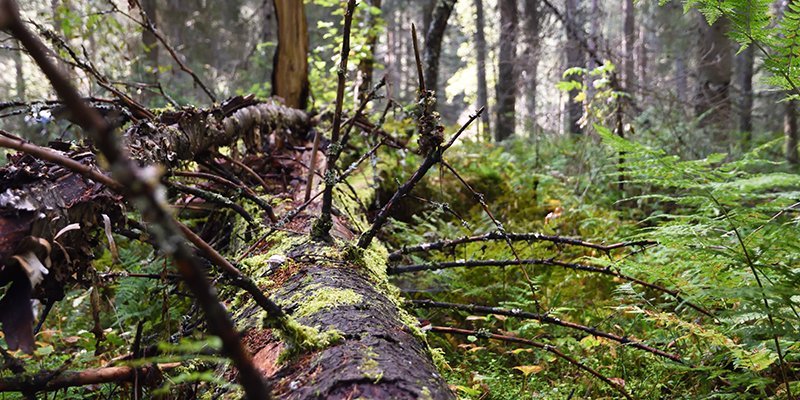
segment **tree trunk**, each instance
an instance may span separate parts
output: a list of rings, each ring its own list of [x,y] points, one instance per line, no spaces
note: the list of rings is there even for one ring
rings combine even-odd
[[[499,142],[512,136],[515,132],[516,114],[515,107],[517,91],[516,60],[516,49],[518,13],[516,0],[499,0],[500,20],[500,35],[497,82],[496,87],[496,99],[497,103],[496,110],[495,140]]]
[[[358,68],[360,76],[360,80],[358,88],[358,96],[361,101],[366,97],[371,89],[373,78],[375,59],[377,52],[377,40],[378,36],[377,23],[378,19],[369,9],[366,13],[366,25],[369,30],[366,43],[369,49],[370,53],[369,57],[363,58],[360,62]],[[381,10],[381,0],[371,0],[367,7],[373,7]]]
[[[636,36],[635,31],[635,8],[633,0],[624,0],[623,5],[623,13],[624,17],[623,30],[624,58],[623,66],[624,70],[624,89],[629,95],[634,93],[635,72],[634,55],[634,48]]]
[[[707,22],[703,16],[699,16],[700,20],[697,72],[698,78],[695,105],[695,115],[700,118],[699,126],[713,129],[714,135],[714,142],[719,144],[723,139],[722,133],[729,128],[732,115],[729,91],[732,75],[732,65],[733,57],[731,44],[726,34],[728,24],[726,20],[721,18],[715,22],[713,26],[709,26]]]
[[[784,125],[786,159],[789,164],[794,166],[798,165],[798,139],[797,106],[797,101],[795,100],[785,102]]]
[[[582,22],[579,13],[579,0],[566,0],[565,15],[566,20],[565,25],[572,25],[565,27],[567,39],[565,50],[567,68],[584,66],[584,50],[576,33],[582,28]],[[583,111],[582,104],[574,100],[579,92],[576,88],[568,93],[569,98],[565,107],[566,109],[566,132],[577,135],[582,133],[582,128],[580,122]],[[581,79],[580,77],[572,76],[567,80],[574,81]]]
[[[440,93],[440,85],[438,79],[439,63],[441,52],[442,43],[449,19],[454,7],[456,0],[438,0],[434,9],[430,27],[427,31],[425,38],[425,46],[423,59],[424,67],[424,78],[427,89]]]
[[[287,106],[296,108],[305,109],[309,94],[308,67],[308,60],[309,42],[304,2],[295,0],[274,0],[274,5],[278,26],[278,43],[273,62],[272,87],[273,95],[283,98]]]
[[[688,99],[687,92],[688,94],[688,78],[685,54],[679,53],[675,55],[674,65],[675,87],[675,94],[681,105],[685,104]]]
[[[454,399],[432,361],[432,355],[415,320],[405,312],[386,275],[387,251],[378,243],[363,251],[349,243],[366,224],[355,201],[342,200],[336,207],[352,220],[336,217],[334,235],[343,240],[337,244],[313,242],[308,234],[282,233],[260,239],[217,227],[203,230],[200,234],[213,236],[232,249],[257,248],[239,263],[242,272],[256,280],[261,288],[298,324],[294,332],[277,332],[263,328],[264,313],[249,295],[227,293],[228,305],[259,370],[271,384],[276,398],[297,399],[333,398]],[[21,252],[44,251],[38,238],[52,244],[55,233],[72,224],[80,224],[81,229],[67,231],[58,240],[58,251],[47,252],[50,270],[33,296],[59,300],[67,288],[85,283],[103,213],[109,216],[113,228],[125,227],[127,218],[121,198],[103,186],[79,174],[21,154],[11,158],[11,166],[0,170],[0,186],[7,189],[0,198],[0,260],[9,260]],[[234,98],[216,109],[205,111],[183,111],[161,114],[158,125],[148,122],[131,126],[122,138],[133,158],[144,164],[160,163],[169,169],[189,161],[208,162],[217,148],[243,139],[250,154],[241,159],[262,174],[268,188],[282,188],[284,173],[296,181],[285,192],[268,194],[293,199],[281,212],[289,211],[302,202],[304,185],[300,181],[307,171],[292,159],[308,159],[307,143],[304,138],[310,123],[305,113],[272,103],[258,103],[246,98]],[[30,298],[8,290],[0,314],[7,340],[31,333]],[[286,227],[292,232],[307,232],[318,204],[314,204]],[[7,263],[0,265],[0,286],[19,279],[21,265]],[[289,338],[292,333],[303,332],[312,343],[304,343],[302,348],[290,348],[279,338]],[[62,154],[78,158],[87,169],[95,166],[95,159],[82,150]],[[353,184],[360,194],[370,195],[368,184]],[[272,138],[268,154],[258,154],[268,139]],[[19,169],[32,172],[20,178]],[[237,218],[230,226],[243,226]]]
[[[142,67],[143,82],[148,83],[157,83],[159,79],[159,47],[156,36],[147,29],[142,29],[142,42],[146,56]],[[142,0],[141,5],[142,9],[153,23],[155,27],[159,26],[156,0]],[[145,89],[145,105],[149,99],[151,91]]]
[[[536,113],[538,68],[539,62],[539,42],[540,38],[539,25],[540,20],[539,5],[539,0],[525,0],[525,35],[527,43],[525,51],[525,61],[524,59],[525,71],[526,105],[528,118],[532,129],[536,129]]]
[[[16,84],[16,88],[15,86],[17,100],[21,101],[25,101],[26,97],[26,89],[24,73],[24,67],[21,50],[12,50],[12,56],[14,63],[15,68]],[[18,44],[17,40],[13,42]]]
[[[490,115],[490,111],[488,103],[488,89],[486,75],[486,59],[487,55],[485,34],[484,30],[485,26],[483,0],[474,0],[476,12],[476,26],[475,40],[478,88],[477,89],[479,106],[485,107],[484,111],[481,115],[481,137],[488,141],[491,140]]]
[[[739,72],[740,100],[739,101],[739,130],[745,134],[745,142],[749,143],[752,137],[752,128],[753,90],[752,84],[754,69],[754,46],[749,46],[738,56]]]

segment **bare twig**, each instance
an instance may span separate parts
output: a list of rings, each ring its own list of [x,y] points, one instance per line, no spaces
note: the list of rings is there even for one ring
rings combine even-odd
[[[461,335],[467,335],[508,342],[522,344],[544,350],[591,374],[616,390],[627,399],[632,400],[631,395],[621,386],[592,368],[584,364],[572,357],[565,354],[555,347],[551,345],[522,338],[512,336],[487,333],[471,330],[448,327],[436,326],[430,328],[431,332]]]
[[[426,300],[411,300],[410,302],[414,307],[423,308],[438,308],[464,311],[486,315],[493,314],[506,316],[523,319],[536,320],[544,323],[563,327],[584,332],[596,337],[600,337],[614,341],[630,347],[636,348],[655,355],[666,358],[681,364],[685,364],[679,355],[666,352],[648,345],[640,341],[598,330],[595,328],[566,321],[544,314],[527,312],[519,309],[508,309],[468,304],[449,303]]]
[[[349,0],[347,6],[344,17],[343,40],[340,55],[340,62],[337,73],[338,80],[335,107],[332,128],[331,143],[328,147],[327,170],[325,174],[325,186],[323,194],[320,217],[315,223],[311,234],[317,239],[328,238],[332,222],[331,212],[332,208],[335,164],[341,151],[340,134],[345,85],[350,45],[350,34],[354,11],[356,4],[356,0]]]
[[[605,252],[621,248],[655,245],[657,242],[650,240],[644,240],[625,242],[620,242],[607,245],[585,241],[581,239],[560,236],[546,235],[539,233],[501,233],[496,231],[480,235],[466,236],[455,239],[430,242],[412,246],[406,246],[389,254],[389,260],[394,261],[401,259],[403,255],[418,252],[439,251],[452,248],[459,245],[477,242],[482,242],[509,239],[513,241],[524,241],[528,242],[543,241],[589,248]]]
[[[472,114],[467,122],[456,132],[448,143],[431,150],[420,166],[404,184],[400,186],[390,199],[379,212],[369,230],[363,233],[359,239],[358,243],[358,247],[367,248],[371,243],[374,238],[386,222],[393,207],[399,200],[409,194],[420,180],[422,179],[431,167],[441,160],[442,153],[450,147],[455,141],[476,118],[483,112],[484,108],[482,106],[476,113]]]

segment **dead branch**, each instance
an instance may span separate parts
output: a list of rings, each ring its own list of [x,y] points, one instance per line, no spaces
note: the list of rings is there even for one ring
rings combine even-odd
[[[467,122],[456,132],[446,144],[433,149],[426,157],[420,166],[404,184],[400,186],[387,203],[382,207],[369,230],[363,233],[358,240],[358,247],[366,248],[371,244],[372,240],[377,234],[386,222],[393,207],[399,200],[409,194],[420,180],[423,178],[430,168],[441,160],[443,152],[453,145],[457,139],[466,129],[483,111],[485,107],[481,107],[478,111],[471,115]]]
[[[596,370],[565,354],[555,347],[551,345],[522,338],[512,336],[487,333],[483,333],[478,331],[455,328],[438,326],[433,326],[429,329],[433,332],[460,335],[467,335],[508,342],[522,344],[544,350],[587,372],[612,387],[627,399],[632,400],[631,395],[620,385],[601,374]]]
[[[716,319],[712,313],[705,309],[693,303],[688,301],[681,295],[679,291],[666,288],[619,272],[609,267],[604,268],[582,264],[565,262],[552,259],[522,259],[520,260],[478,260],[447,262],[438,262],[423,264],[407,265],[389,268],[388,274],[393,275],[418,271],[428,271],[464,267],[468,268],[475,267],[501,267],[521,265],[537,265],[561,267],[574,270],[596,273],[615,277],[624,280],[670,295],[679,302],[679,306],[684,304],[716,321]]]
[[[627,346],[633,347],[658,356],[666,358],[681,364],[685,364],[679,355],[666,352],[648,345],[640,341],[606,332],[599,330],[595,328],[566,321],[548,315],[528,312],[518,309],[507,309],[496,307],[492,307],[469,304],[465,304],[438,302],[427,300],[412,300],[408,302],[415,307],[422,308],[438,308],[464,311],[486,315],[491,314],[502,315],[520,319],[535,320],[544,323],[563,327],[584,332],[596,337],[600,337],[620,343]]]
[[[126,366],[120,366],[90,369],[78,371],[43,371],[33,374],[18,374],[12,377],[0,378],[0,392],[21,392],[25,393],[50,392],[65,388],[108,383],[132,382],[138,376],[144,385],[156,385],[161,379],[161,375],[163,371],[174,369],[180,366],[180,363],[166,363],[137,368]]]
[[[342,146],[340,142],[340,132],[342,120],[342,113],[348,61],[350,49],[350,34],[354,11],[356,6],[356,0],[349,0],[346,8],[344,17],[343,40],[340,55],[340,62],[337,74],[338,81],[334,114],[332,126],[331,142],[327,150],[327,170],[325,174],[325,187],[323,193],[321,209],[321,215],[312,228],[312,235],[317,239],[329,239],[332,223],[331,213],[332,209],[335,164],[341,152]]]
[[[472,236],[466,236],[456,239],[436,241],[412,246],[405,246],[401,249],[393,252],[389,255],[389,260],[393,261],[400,260],[404,254],[408,254],[418,252],[439,251],[470,243],[509,239],[513,241],[524,241],[528,242],[541,241],[584,247],[606,252],[621,248],[654,245],[658,243],[651,240],[644,240],[624,242],[620,242],[607,245],[590,242],[575,238],[559,236],[546,235],[539,233],[503,233],[496,231],[480,235]]]
[[[214,290],[207,281],[203,269],[184,240],[174,218],[158,195],[160,189],[157,181],[148,177],[125,153],[114,134],[113,127],[94,110],[89,108],[69,81],[48,57],[44,45],[22,24],[17,6],[13,0],[5,0],[2,5],[5,16],[0,23],[0,27],[9,30],[28,51],[50,81],[56,92],[73,111],[73,115],[81,126],[91,134],[97,146],[111,165],[116,180],[121,183],[128,198],[138,205],[144,218],[160,228],[155,231],[158,245],[162,251],[172,257],[185,282],[195,295],[206,316],[210,330],[221,338],[224,350],[239,370],[239,379],[250,399],[270,398],[270,392],[243,345],[225,308],[219,301]]]

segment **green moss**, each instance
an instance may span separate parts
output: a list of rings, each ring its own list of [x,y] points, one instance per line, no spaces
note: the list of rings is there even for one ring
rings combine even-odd
[[[429,388],[427,386],[423,386],[421,390],[419,399],[422,400],[430,400],[432,399],[432,395]]]
[[[286,329],[277,332],[278,337],[285,343],[294,343],[295,345],[289,347],[281,353],[277,362],[282,363],[290,359],[294,356],[302,353],[307,350],[321,350],[331,346],[343,339],[343,333],[335,329],[330,329],[324,332],[320,332],[319,328],[304,325],[299,323],[295,320],[287,317],[285,324]]]
[[[350,289],[340,289],[327,287],[317,284],[312,284],[305,290],[300,293],[297,293],[287,302],[300,304],[293,316],[302,317],[313,315],[323,310],[331,309],[343,305],[350,305],[362,303],[363,297]]]
[[[363,361],[359,367],[359,369],[368,379],[372,380],[377,384],[382,378],[385,372],[381,369],[377,359],[378,355],[370,346],[365,353],[365,357]]]

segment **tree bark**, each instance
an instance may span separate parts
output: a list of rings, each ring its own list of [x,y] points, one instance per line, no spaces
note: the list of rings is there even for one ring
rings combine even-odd
[[[584,50],[577,33],[583,25],[580,17],[579,4],[579,0],[566,0],[565,15],[565,25],[572,25],[572,27],[565,26],[567,40],[565,48],[566,64],[566,68],[577,67],[582,67],[585,65]],[[580,119],[582,118],[583,108],[581,103],[574,100],[578,93],[578,89],[568,92],[569,98],[565,106],[566,121],[565,130],[568,133],[577,135],[582,134],[582,128],[580,125]],[[572,76],[567,80],[572,81],[578,81],[579,77]]]
[[[525,0],[525,22],[524,20],[526,43],[524,66],[526,67],[525,73],[526,103],[527,113],[531,128],[534,130],[537,124],[536,119],[537,103],[537,81],[538,77],[540,29],[539,28],[540,21],[539,4],[539,0]]]
[[[476,18],[475,22],[476,32],[474,37],[476,54],[477,78],[478,85],[477,89],[479,106],[485,107],[484,111],[481,115],[481,136],[487,141],[491,140],[490,111],[488,103],[488,90],[486,74],[486,61],[487,55],[485,32],[484,33],[485,26],[484,9],[483,0],[474,0],[474,4],[476,13]]]
[[[156,37],[150,30],[142,29],[142,43],[146,56],[142,66],[143,81],[147,83],[157,83],[159,79],[159,45]],[[141,0],[141,6],[142,8],[157,29],[159,25],[156,0]],[[151,91],[145,90],[145,104],[152,96],[150,95]]]
[[[784,122],[785,147],[786,155],[786,159],[789,164],[794,166],[798,165],[798,133],[797,110],[797,100],[792,100],[785,103]]]
[[[254,248],[253,254],[241,253],[240,270],[257,280],[262,289],[298,324],[296,332],[276,332],[264,328],[262,310],[250,296],[228,292],[229,307],[259,370],[272,384],[274,397],[292,399],[345,398],[446,399],[455,398],[432,362],[432,355],[415,320],[405,312],[386,275],[387,251],[378,243],[363,251],[348,243],[367,225],[355,201],[342,201],[336,207],[351,218],[335,216],[333,234],[343,241],[333,244],[312,241],[307,231],[319,205],[315,203],[286,227],[291,231],[305,234],[276,234],[263,241],[232,234],[229,229],[206,229],[201,234],[228,236],[227,247],[237,249]],[[0,170],[0,212],[0,285],[5,285],[18,266],[7,261],[22,250],[26,238],[38,237],[63,249],[51,252],[52,266],[36,297],[57,299],[69,285],[80,284],[91,261],[97,227],[102,226],[101,214],[108,214],[114,227],[125,226],[126,214],[119,196],[86,177],[86,172],[78,173],[26,155],[13,156],[11,166]],[[143,164],[160,163],[169,169],[189,160],[202,161],[213,149],[244,139],[254,171],[262,172],[270,188],[283,188],[284,173],[295,179],[286,192],[270,194],[290,197],[293,201],[283,204],[286,213],[302,202],[304,185],[300,181],[306,170],[292,159],[307,159],[305,134],[311,122],[303,112],[272,103],[259,103],[239,96],[212,110],[186,110],[162,114],[158,121],[133,125],[122,138],[132,157]],[[281,339],[302,331],[314,342],[293,348]],[[61,153],[81,162],[88,169],[95,167],[94,157],[84,151]],[[31,307],[23,298],[0,311]],[[55,233],[76,222],[81,229],[71,230],[54,240]],[[360,193],[370,195],[367,183],[355,186]],[[265,148],[261,143],[271,143],[267,154],[256,154]],[[278,177],[268,179],[267,172]],[[4,323],[4,329],[14,328]]]
[[[368,10],[366,14],[366,25],[369,30],[366,43],[369,49],[370,53],[369,57],[363,58],[360,62],[358,68],[360,75],[360,80],[358,88],[358,94],[359,100],[364,100],[369,93],[372,85],[375,60],[378,48],[377,45],[377,17]],[[372,0],[368,6],[380,9],[382,4],[382,0]]]
[[[499,142],[511,137],[515,131],[516,115],[515,111],[517,91],[516,54],[518,13],[516,0],[499,0],[500,20],[500,37],[498,63],[498,74],[496,88],[496,99],[497,103],[496,110],[495,140]]]
[[[423,60],[424,66],[424,77],[427,89],[441,93],[438,76],[442,43],[449,19],[455,5],[456,0],[438,0],[433,11],[433,17],[425,37],[425,44]]]
[[[753,85],[754,61],[754,46],[749,46],[738,56],[739,72],[739,84],[740,88],[739,107],[739,130],[745,134],[745,142],[749,143],[752,136]]]
[[[636,39],[635,28],[635,8],[633,0],[624,0],[623,5],[623,12],[624,16],[623,31],[624,57],[624,90],[630,94],[634,93],[635,72],[634,55],[634,48]]]
[[[15,88],[16,92],[16,96],[19,101],[25,101],[26,95],[26,87],[24,73],[24,67],[21,50],[12,50],[12,56],[14,63],[15,68],[16,86]],[[17,40],[14,42],[18,44]]]
[[[283,98],[287,106],[301,109],[305,109],[309,94],[308,61],[309,42],[304,2],[294,0],[274,0],[274,5],[278,26],[278,44],[273,61],[272,88],[273,95]]]
[[[723,17],[710,26],[704,17],[700,14],[700,28],[698,52],[697,73],[698,77],[695,104],[695,115],[700,118],[699,125],[713,130],[714,142],[718,144],[724,139],[723,132],[730,127],[731,115],[730,87],[732,75],[732,69],[733,55],[730,41],[726,35],[728,23]]]

